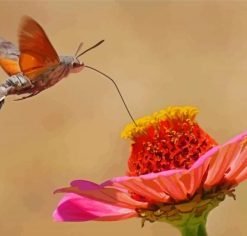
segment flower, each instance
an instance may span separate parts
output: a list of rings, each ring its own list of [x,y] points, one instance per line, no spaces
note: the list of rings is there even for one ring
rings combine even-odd
[[[113,178],[99,185],[85,180],[74,180],[69,187],[61,188],[54,192],[66,193],[53,215],[54,219],[58,221],[82,221],[95,220],[99,221],[112,220],[119,220],[134,217],[142,217],[142,225],[146,222],[165,221],[179,228],[183,235],[207,235],[205,227],[207,217],[210,211],[228,196],[235,198],[234,190],[236,186],[247,178],[247,132],[242,133],[224,144],[220,145],[201,128],[195,120],[198,110],[193,107],[170,107],[136,121],[136,124],[129,124],[122,133],[122,138],[130,138],[132,142],[132,148],[128,163],[129,170],[126,176]]]

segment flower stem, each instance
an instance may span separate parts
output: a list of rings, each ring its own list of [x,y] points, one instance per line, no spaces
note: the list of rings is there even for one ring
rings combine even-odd
[[[180,228],[180,230],[182,234],[182,236],[207,236],[206,227],[205,229],[205,224],[203,221],[203,223],[196,225],[192,225],[188,224],[183,226],[183,227]]]
[[[221,201],[223,201],[222,197],[221,199],[216,197],[211,199],[201,199],[200,201],[196,201],[196,197],[194,197],[194,199],[189,202],[175,205],[175,211],[177,208],[177,212],[168,211],[166,216],[160,218],[159,221],[162,222],[166,222],[172,225],[178,229],[181,232],[182,236],[207,236],[206,225],[208,215],[212,209],[213,209],[218,206]]]

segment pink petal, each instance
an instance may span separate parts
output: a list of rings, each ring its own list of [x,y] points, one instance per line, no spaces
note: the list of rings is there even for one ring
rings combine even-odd
[[[78,209],[79,209],[85,206],[81,203],[83,199],[89,201],[91,201],[98,204],[102,204],[106,206],[113,206],[122,209],[128,209],[132,212],[135,208],[147,208],[148,204],[147,202],[143,202],[137,201],[130,196],[128,192],[119,189],[111,186],[102,186],[88,181],[82,180],[77,180],[72,182],[70,187],[59,189],[54,192],[57,193],[74,193],[77,197],[76,201],[80,202]],[[71,202],[66,201],[66,204],[69,204],[69,207],[74,206],[75,201]],[[62,206],[64,207],[64,203]]]
[[[136,211],[133,209],[123,208],[95,200],[75,194],[70,193],[65,195],[65,196],[59,204],[56,210],[54,211],[53,216],[54,220],[59,221],[79,221],[100,220],[108,220],[108,221],[125,219],[136,216]]]
[[[233,182],[234,181],[239,181],[245,179],[245,176],[241,176],[242,170],[243,172],[247,163],[246,158],[247,158],[246,151],[245,147],[244,147],[243,143],[246,139],[247,135],[247,132],[245,132],[235,137],[224,145],[218,147],[218,151],[214,153],[210,159],[208,174],[204,185],[206,189],[214,186],[223,181]]]
[[[123,207],[135,209],[136,208],[146,208],[148,203],[142,202],[137,201],[132,198],[126,190],[120,189],[110,186],[97,185],[97,184],[88,181],[82,180],[76,180],[71,183],[72,188],[70,187],[64,190],[69,189],[69,192],[73,192],[80,195],[93,199],[104,202]],[[63,189],[61,190],[57,190],[60,192],[64,192]]]
[[[190,197],[194,195],[198,189],[202,187],[204,181],[208,171],[210,159],[218,149],[219,148],[215,147],[211,149],[199,158],[192,166],[182,177],[181,175],[181,180],[183,183],[189,196]]]
[[[85,180],[75,180],[71,182],[71,186],[75,186],[79,188],[81,190],[92,190],[99,189],[99,185],[93,182]]]
[[[238,184],[243,181],[247,178],[247,150],[246,146],[247,136],[245,136],[239,143],[240,148],[240,152],[235,156],[233,160],[230,164],[229,167],[229,171],[225,174],[225,178],[229,183]]]
[[[164,192],[166,192],[170,197],[176,201],[184,200],[187,199],[187,190],[183,182],[184,181],[181,181],[182,176],[184,176],[185,175],[187,171],[185,170],[182,171],[177,173],[175,173],[172,175],[161,175],[157,177],[157,179],[163,188]]]
[[[245,168],[242,172],[241,171],[237,177],[236,175],[236,177],[233,182],[232,180],[231,182],[239,184],[240,183],[247,179],[247,169],[245,166]],[[246,166],[247,164],[247,163],[245,164]]]
[[[127,176],[114,178],[102,184],[103,185],[110,185],[124,189],[132,193],[135,193],[147,199],[152,202],[168,202],[170,198],[169,194],[166,193],[164,188],[163,177],[166,177],[168,183],[171,178],[176,178],[175,176],[179,177],[179,174],[184,171],[182,170],[173,170],[169,171],[166,171],[158,173],[152,173],[144,175],[133,177],[129,177]]]

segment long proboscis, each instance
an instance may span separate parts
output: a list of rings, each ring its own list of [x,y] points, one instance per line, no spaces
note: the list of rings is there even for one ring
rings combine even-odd
[[[98,42],[98,43],[91,47],[81,53],[76,57],[77,59],[84,54],[93,49],[97,47],[102,44],[105,40],[102,40]]]
[[[130,111],[129,110],[127,105],[122,95],[118,86],[114,80],[109,76],[102,72],[97,69],[90,66],[85,65],[84,67],[85,67],[97,72],[98,73],[102,75],[106,78],[110,80],[114,85],[124,105],[131,119],[135,125],[136,127],[137,125]]]

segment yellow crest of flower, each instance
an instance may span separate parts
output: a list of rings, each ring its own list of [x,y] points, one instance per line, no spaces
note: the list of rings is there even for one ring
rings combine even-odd
[[[137,135],[143,133],[147,127],[156,125],[161,121],[175,121],[182,122],[188,120],[194,121],[195,118],[199,111],[196,107],[188,106],[171,106],[159,111],[154,113],[150,116],[146,116],[142,118],[135,120],[136,124],[132,123],[128,124],[124,129],[121,134],[122,139],[123,138],[132,138]]]

